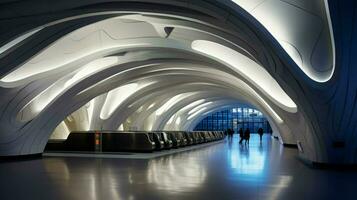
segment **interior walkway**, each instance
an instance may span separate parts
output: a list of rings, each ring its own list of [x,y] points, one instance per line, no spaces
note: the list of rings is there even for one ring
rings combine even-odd
[[[127,200],[142,199],[146,200],[169,199],[230,199],[249,200],[260,199],[264,200],[271,199],[300,199],[356,199],[351,195],[356,189],[357,172],[347,172],[310,169],[297,159],[297,149],[284,148],[275,140],[266,135],[261,144],[257,135],[253,135],[249,147],[240,146],[236,138],[231,142],[227,141],[198,149],[152,159],[130,159],[45,157],[41,159],[13,162],[0,162],[0,185],[1,199],[84,199],[88,200],[103,199],[123,199]]]

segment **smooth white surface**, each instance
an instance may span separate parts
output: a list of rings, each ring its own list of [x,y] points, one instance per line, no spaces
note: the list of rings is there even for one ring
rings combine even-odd
[[[142,22],[137,22],[127,23],[118,17],[114,17],[106,20],[91,24],[76,30],[68,34],[52,44],[33,58],[12,72],[1,79],[1,82],[9,83],[18,81],[40,74],[62,68],[68,67],[70,64],[88,56],[114,48],[140,47],[150,45],[150,43],[133,43],[123,42],[123,40],[132,38],[132,36],[135,32],[136,38],[140,38],[140,36],[149,36],[153,37],[158,36],[154,28],[150,24]],[[138,25],[143,29],[139,33],[137,29]]]
[[[54,83],[32,99],[32,100],[23,107],[19,113],[18,119],[21,121],[27,121],[32,119],[38,115],[42,110],[52,102],[61,94],[76,84],[80,81],[89,76],[108,67],[115,65],[118,61],[118,57],[108,57],[104,58],[97,59],[87,64],[80,68],[79,72],[74,72],[73,76],[66,81],[66,77],[63,78]]]
[[[92,129],[91,128],[92,120],[93,120],[94,112],[95,102],[94,104],[95,99],[92,99],[88,104],[87,110],[88,116],[88,120],[89,120],[88,124],[89,124],[88,130]]]
[[[161,115],[172,107],[177,103],[188,96],[193,95],[195,94],[191,92],[187,93],[185,93],[179,94],[171,98],[163,105],[156,111],[156,115],[160,116]]]
[[[167,124],[171,124],[172,123],[174,118],[175,118],[175,115],[172,115],[168,121]]]
[[[186,119],[189,120],[193,118],[207,109],[207,107],[203,107],[201,108],[194,113],[190,115],[188,115],[190,116]]]
[[[181,94],[177,95],[171,98],[156,111],[156,115],[161,115],[171,107],[178,102],[183,95],[184,94]]]
[[[118,63],[120,58],[113,56],[109,57],[106,57],[97,59],[91,62],[86,65],[79,71],[69,80],[65,83],[65,87],[68,87],[72,85],[82,79],[97,72],[114,65]]]
[[[273,36],[280,44],[291,58],[308,77],[317,82],[327,82],[333,76],[335,68],[335,47],[333,34],[327,0],[320,1],[323,5],[316,9],[303,1],[287,0],[283,1],[277,0],[231,0],[235,3],[247,11],[263,25]],[[330,57],[331,53],[332,60],[326,63],[326,59]],[[311,59],[316,55],[322,55],[322,57],[317,56],[316,60]],[[316,45],[323,40],[319,48]],[[327,29],[323,26],[329,26]],[[323,7],[326,9],[322,11]]]
[[[149,105],[147,109],[148,110],[155,106],[156,103],[153,103]]]
[[[139,89],[139,85],[136,83],[132,83],[117,88],[109,92],[107,96],[104,104],[101,110],[100,117],[100,118],[104,120],[109,118],[114,111],[119,107],[121,103],[127,99],[127,98],[133,94]]]
[[[205,103],[205,99],[200,99],[202,100],[198,100],[189,104],[183,108],[182,107],[182,111],[185,111],[189,109],[199,105],[203,103],[204,101]]]
[[[179,125],[181,122],[181,117],[179,117],[177,118],[175,123],[177,124],[175,125]]]
[[[118,129],[120,131],[124,131],[124,127],[123,124],[121,124]]]
[[[205,103],[204,103],[200,105],[197,106],[188,112],[189,116],[190,115],[201,109],[201,108],[213,103],[214,102],[207,102]]]
[[[297,112],[297,106],[290,97],[286,94],[275,80],[265,69],[252,60],[236,51],[232,49],[217,43],[209,41],[203,40],[197,40],[192,43],[191,48],[208,56],[216,59],[227,64],[237,71],[265,93],[267,96],[285,110],[291,112]]]

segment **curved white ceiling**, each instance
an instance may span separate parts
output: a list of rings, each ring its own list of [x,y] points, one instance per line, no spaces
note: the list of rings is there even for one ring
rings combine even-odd
[[[96,73],[97,72],[114,65],[118,63],[118,57],[112,56],[113,57],[108,57],[97,59],[81,67],[76,71],[62,78],[48,87],[36,96],[24,106],[18,114],[16,118],[20,121],[27,121],[33,118],[38,114],[57,97],[62,93],[85,78]]]
[[[296,1],[294,0],[231,0],[235,3],[240,6],[259,21],[274,37],[280,44],[292,59],[308,77],[317,82],[327,82],[333,76],[335,68],[335,48],[333,32],[331,22],[328,5],[328,0],[313,1],[307,0]]]
[[[247,78],[250,82],[255,84],[259,88],[272,100],[276,103],[292,112],[297,112],[297,106],[291,99],[282,89],[272,76],[262,67],[252,60],[234,50],[220,44],[214,42],[202,40],[197,40],[192,42],[192,47],[193,49],[219,61],[225,63],[230,66],[235,70],[239,72],[243,77]]]
[[[55,70],[60,68],[64,69],[73,66],[73,64],[78,65],[79,60],[104,53],[113,49],[114,48],[118,50],[122,49],[140,47],[147,47],[154,46],[150,40],[146,40],[141,42],[133,39],[139,39],[145,36],[148,38],[160,38],[153,26],[145,22],[124,20],[119,17],[116,17],[98,22],[78,29],[66,35],[52,44],[23,65],[1,79],[1,81],[7,83],[16,82],[20,80],[28,78],[35,75]],[[138,32],[136,28],[140,27],[145,31]]]
[[[69,69],[79,65],[84,65],[89,60],[98,59],[88,64],[68,81],[64,86],[70,86],[81,78],[80,75],[85,77],[115,64],[124,63],[125,59],[121,58],[115,62],[115,58],[100,58],[102,56],[112,52],[134,48],[153,47],[162,47],[178,49],[199,53],[219,61],[229,66],[246,78],[257,87],[275,103],[284,109],[290,112],[296,112],[297,108],[295,104],[281,88],[265,69],[247,57],[231,49],[220,44],[204,40],[194,40],[191,44],[186,41],[181,42],[176,39],[163,39],[157,31],[157,28],[147,22],[139,21],[133,19],[123,19],[126,17],[122,16],[108,19],[81,28],[65,36],[57,41],[23,65],[0,80],[9,84],[33,77],[38,74],[42,74],[46,72],[54,74],[59,70]],[[207,38],[203,33],[195,34],[194,39],[198,37]],[[54,93],[50,99],[57,97]],[[139,28],[145,31],[138,32]],[[63,92],[67,87],[62,87]],[[136,16],[130,16],[130,18],[134,18]]]
[[[231,77],[222,74],[232,70],[236,72],[232,77],[237,78],[235,90],[243,90],[256,99],[258,103],[263,105],[278,123],[282,123],[283,119],[275,112],[270,102],[274,103],[284,110],[293,113],[297,112],[297,106],[267,71],[253,60],[235,50],[223,45],[230,42],[211,34],[207,34],[203,31],[194,30],[189,28],[187,23],[183,26],[177,26],[177,32],[173,31],[172,36],[166,39],[160,29],[165,27],[152,24],[148,22],[135,20],[135,16],[130,16],[130,20],[122,16],[107,19],[93,24],[88,25],[64,36],[36,55],[28,61],[0,80],[0,85],[15,86],[37,80],[46,75],[64,75],[57,80],[30,101],[18,114],[20,121],[27,121],[33,118],[54,100],[67,90],[85,79],[109,68],[118,68],[117,73],[144,68],[136,73],[144,73],[164,72],[165,68],[150,69],[152,71],[145,71],[144,67],[151,67],[153,65],[139,66],[128,69],[121,69],[121,65],[135,60],[140,61],[151,58],[139,54],[127,57],[127,55],[141,49],[161,48],[170,51],[178,50],[193,55],[200,55],[208,61],[214,60],[223,64],[220,74],[228,79]],[[128,80],[127,83],[111,91],[107,94],[100,110],[95,111],[91,107],[91,116],[95,112],[100,112],[100,120],[107,120],[120,107],[123,102],[147,85],[142,85]],[[196,94],[183,92],[179,95],[168,97],[167,102],[155,111],[156,115],[160,115],[172,107],[179,101],[187,96]],[[207,108],[198,104],[211,102],[196,101],[186,107],[192,109],[190,114],[185,118],[176,119],[175,123],[194,118]],[[96,83],[81,92],[92,89],[95,85],[107,81],[117,75],[115,74]],[[212,76],[207,74],[219,69],[212,66],[206,66],[207,77]],[[177,75],[191,75],[189,70],[181,71]],[[176,67],[169,70],[183,70],[188,67]],[[251,85],[262,92],[258,94]],[[152,58],[160,59],[160,55]],[[151,107],[157,106],[155,101]],[[269,104],[264,98],[269,98]],[[163,16],[160,20],[164,20]]]
[[[188,96],[195,95],[195,92],[188,92],[190,93],[185,93],[179,94],[171,98],[155,112],[157,116],[158,115],[161,115],[168,110],[173,106],[183,99],[187,97]]]
[[[199,109],[199,110],[192,114],[187,117],[187,120],[189,120],[193,118],[207,109],[208,108],[204,106]],[[207,103],[211,103],[213,102],[209,102]]]
[[[109,92],[107,96],[103,106],[100,113],[100,118],[104,120],[109,118],[111,116],[115,109],[117,109],[123,101],[124,101],[130,96],[140,89],[138,84],[136,83],[131,83],[117,88]]]

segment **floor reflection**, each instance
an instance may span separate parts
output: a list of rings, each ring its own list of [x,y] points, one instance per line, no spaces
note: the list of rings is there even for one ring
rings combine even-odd
[[[236,173],[246,175],[261,175],[264,173],[264,169],[266,160],[266,153],[263,149],[263,143],[259,142],[259,137],[252,136],[249,145],[243,144],[238,144],[238,139],[239,138],[235,137],[231,140],[227,140],[229,148],[227,151],[228,161],[231,167]]]
[[[207,172],[206,171],[206,166],[201,165],[197,160],[195,156],[191,157],[187,154],[181,154],[177,155],[173,155],[151,160],[149,162],[147,174],[147,179],[149,184],[154,184],[157,189],[161,190],[165,190],[173,193],[188,192],[196,189],[202,185],[205,181]],[[181,160],[182,164],[178,163],[177,160]],[[192,154],[196,154],[193,151]]]
[[[91,162],[94,160],[87,158],[54,158],[43,160],[44,167],[49,178],[55,183],[61,178],[61,183],[57,188],[63,198],[68,199],[76,198],[77,193],[67,192],[75,187],[78,192],[88,191],[83,197],[90,200],[103,199],[104,195],[108,199],[142,199],[148,191],[157,190],[161,192],[154,195],[162,195],[162,193],[171,194],[178,194],[190,192],[196,190],[205,183],[207,175],[207,165],[203,164],[199,158],[208,157],[220,148],[210,146],[206,148],[157,158],[149,160],[103,159],[97,159],[96,163]],[[101,192],[105,184],[106,193]],[[72,185],[79,182],[83,182],[79,185]]]
[[[151,159],[122,159],[45,157],[41,159],[16,162],[0,163],[0,191],[2,195],[1,199],[86,199],[90,200],[105,199],[143,200],[178,199],[202,199],[206,200],[217,199],[352,199],[349,195],[355,191],[355,181],[357,177],[357,173],[348,173],[312,170],[296,159],[297,149],[282,148],[279,142],[266,135],[260,144],[258,136],[252,135],[249,146],[239,145],[237,137],[232,140],[189,151]]]

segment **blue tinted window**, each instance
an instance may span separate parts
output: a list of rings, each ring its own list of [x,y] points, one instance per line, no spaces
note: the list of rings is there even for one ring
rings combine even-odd
[[[259,128],[263,128],[264,132],[272,133],[272,131],[270,126],[267,120],[263,114],[258,110],[252,108],[246,107],[236,107],[229,109],[217,112],[218,113],[213,113],[205,118],[199,123],[197,125],[194,130],[198,131],[200,130],[204,131],[217,130],[221,130],[223,131],[229,128],[233,128],[237,132],[241,128],[245,129],[248,128],[250,129],[252,133],[256,133]]]

